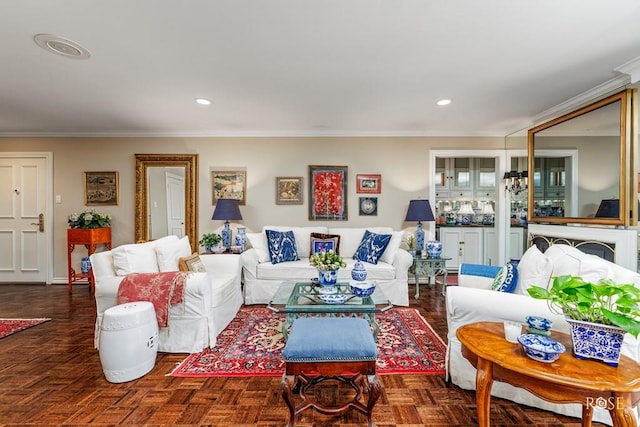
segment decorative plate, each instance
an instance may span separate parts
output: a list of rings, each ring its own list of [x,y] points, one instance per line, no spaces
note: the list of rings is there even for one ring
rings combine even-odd
[[[329,304],[343,304],[348,299],[348,295],[346,294],[322,294],[318,296],[324,303]]]

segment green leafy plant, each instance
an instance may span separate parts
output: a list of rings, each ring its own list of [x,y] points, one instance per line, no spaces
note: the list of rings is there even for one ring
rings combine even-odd
[[[110,214],[103,214],[98,212],[93,209],[89,209],[79,214],[73,213],[68,216],[68,224],[70,228],[81,229],[91,229],[109,227],[111,223],[112,217]]]
[[[416,248],[416,243],[415,238],[413,234],[410,234],[407,238],[406,242],[409,250],[415,250]]]
[[[212,233],[206,233],[202,235],[200,240],[198,243],[202,246],[206,248],[211,248],[217,245],[222,241],[222,237],[220,234],[211,232]]]
[[[595,283],[587,282],[580,277],[567,275],[554,277],[551,287],[547,289],[537,286],[530,287],[527,291],[532,298],[548,300],[550,309],[555,313],[564,315],[571,319],[616,326],[636,337],[640,334],[640,290],[632,284],[618,284],[610,279],[602,279]]]
[[[333,250],[318,252],[311,255],[310,260],[311,265],[319,269],[324,270],[337,270],[341,267],[346,267],[346,263],[344,261],[342,257]]]

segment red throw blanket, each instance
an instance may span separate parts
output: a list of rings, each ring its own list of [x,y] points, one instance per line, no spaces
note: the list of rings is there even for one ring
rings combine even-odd
[[[171,272],[147,273],[132,273],[127,275],[120,284],[117,295],[117,304],[139,301],[148,301],[152,303],[154,307],[159,327],[166,327],[168,324],[168,317],[170,305],[181,303],[184,297],[184,288],[189,272],[181,272],[173,271]]]

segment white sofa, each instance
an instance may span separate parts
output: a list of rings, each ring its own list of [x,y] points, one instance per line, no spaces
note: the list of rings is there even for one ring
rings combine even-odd
[[[339,251],[348,267],[338,270],[338,280],[351,280],[351,271],[355,262],[353,258],[366,230],[378,234],[392,234],[391,239],[377,264],[363,262],[368,274],[367,280],[374,280],[393,305],[408,306],[408,270],[413,261],[412,256],[400,247],[404,237],[404,231],[394,231],[389,227],[345,228],[310,227],[264,226],[262,233],[246,233],[251,247],[241,254],[242,262],[245,304],[264,304],[269,303],[283,281],[308,280],[318,275],[316,268],[310,265],[309,261],[311,240],[311,233],[319,233],[340,235]],[[293,231],[299,260],[272,264],[269,254],[265,229],[280,231]]]
[[[569,334],[569,327],[563,316],[551,312],[546,301],[531,298],[525,290],[531,285],[547,286],[552,277],[569,274],[582,277],[590,281],[596,281],[601,278],[610,278],[619,283],[633,283],[640,287],[640,274],[595,256],[586,254],[571,246],[560,244],[554,244],[543,254],[534,246],[528,249],[518,264],[518,281],[514,293],[499,292],[491,290],[493,279],[490,272],[495,272],[495,267],[464,264],[459,267],[458,286],[448,286],[446,301],[448,331],[447,374],[453,383],[464,389],[475,390],[476,369],[461,355],[461,345],[456,336],[456,330],[466,324],[482,321],[491,321],[502,322],[506,320],[515,321],[524,324],[526,315],[543,316],[553,321],[552,329]],[[553,412],[577,417],[581,417],[581,406],[577,404],[556,404],[540,399],[527,391],[501,382],[493,382],[492,395]],[[640,348],[637,339],[626,333],[623,345],[622,353],[640,362]],[[607,411],[596,407],[593,420],[611,425],[611,419]]]
[[[217,336],[234,317],[242,304],[240,256],[234,255],[200,255],[207,272],[191,272],[186,281],[183,302],[170,307],[167,327],[160,328],[158,350],[162,352],[179,353],[194,353],[215,345]],[[148,273],[164,271],[178,271],[178,258],[191,256],[191,248],[187,237],[179,239],[175,236],[169,236],[151,242],[136,244],[123,245],[109,251],[94,253],[91,257],[92,270],[95,280],[95,294],[97,313],[94,340],[95,347],[99,349],[99,336],[103,314],[105,310],[116,305],[116,298],[120,283],[128,273]]]

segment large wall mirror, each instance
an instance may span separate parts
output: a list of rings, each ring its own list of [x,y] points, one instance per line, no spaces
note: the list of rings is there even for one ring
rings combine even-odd
[[[197,231],[197,193],[198,157],[195,153],[191,155],[171,154],[135,154],[136,164],[135,169],[136,179],[135,210],[135,241],[147,241],[174,234],[180,237],[187,234],[193,251],[197,251],[198,236]]]
[[[627,115],[630,99],[630,90],[624,90],[585,107],[528,130],[528,213],[529,221],[552,223],[577,223],[611,225],[630,225],[629,207],[636,198],[626,190],[630,188],[632,167],[629,161],[630,139]]]

